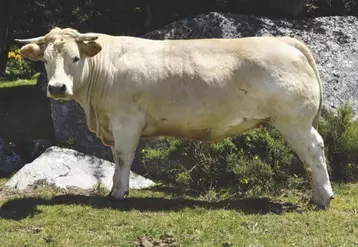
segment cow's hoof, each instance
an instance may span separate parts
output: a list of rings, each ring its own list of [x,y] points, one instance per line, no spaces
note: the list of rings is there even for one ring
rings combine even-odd
[[[324,210],[328,210],[330,206],[331,200],[335,199],[334,198],[334,195],[332,195],[328,197],[323,199],[323,198],[318,199],[316,198],[311,198],[310,203],[311,204],[315,205],[317,208],[318,209]]]
[[[124,194],[116,192],[117,191],[115,191],[110,193],[105,197],[112,201],[120,201],[126,198],[129,194],[129,193],[127,190]]]

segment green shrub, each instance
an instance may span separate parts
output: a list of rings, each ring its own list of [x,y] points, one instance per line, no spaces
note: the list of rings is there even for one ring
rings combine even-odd
[[[227,138],[219,142],[210,144],[204,142],[183,140],[170,137],[159,137],[155,143],[142,150],[142,159],[149,176],[153,179],[167,183],[188,191],[203,194],[208,192],[228,190],[242,194],[272,193],[277,192],[283,187],[287,187],[289,180],[289,169],[292,162],[293,155],[292,151],[288,148],[281,135],[277,130],[269,127],[262,127],[241,135],[235,138]]]
[[[24,79],[28,79],[33,77],[35,73],[31,67],[30,67],[29,63],[22,59],[21,55],[20,54],[20,49],[15,49],[17,50],[11,51],[8,54],[8,60],[6,68],[5,73],[4,79],[11,80]]]
[[[355,114],[352,107],[347,104],[341,107],[336,111],[326,111],[322,113],[323,119],[320,120],[319,131],[323,138],[325,143],[325,150],[328,164],[332,179],[339,181],[352,181],[358,179],[358,121],[353,118]]]

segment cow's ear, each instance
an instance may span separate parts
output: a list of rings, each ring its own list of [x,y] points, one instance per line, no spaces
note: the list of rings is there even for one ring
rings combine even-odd
[[[85,56],[86,57],[92,57],[99,53],[102,49],[102,47],[99,43],[91,41],[92,42],[85,43],[81,43],[80,45],[80,49],[81,55]]]
[[[38,61],[42,59],[43,57],[43,49],[38,45],[33,43],[29,43],[31,44],[24,45],[20,50],[21,55],[25,58],[27,58],[33,61]]]

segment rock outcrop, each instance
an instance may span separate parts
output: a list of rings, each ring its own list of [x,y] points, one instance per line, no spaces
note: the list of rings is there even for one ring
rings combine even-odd
[[[30,186],[38,184],[45,185],[49,185],[60,188],[70,188],[76,187],[82,189],[91,189],[100,184],[110,190],[113,183],[112,179],[114,172],[114,164],[108,161],[78,152],[74,150],[62,148],[54,146],[49,148],[40,156],[31,163],[27,164],[12,177],[4,186],[14,189],[23,190]],[[130,177],[130,188],[135,189],[147,188],[155,184],[154,182],[141,176],[131,172]]]

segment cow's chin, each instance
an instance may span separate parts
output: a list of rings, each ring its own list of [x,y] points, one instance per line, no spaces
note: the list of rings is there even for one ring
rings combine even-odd
[[[72,94],[65,93],[61,94],[52,94],[48,92],[47,93],[47,97],[48,97],[55,100],[71,100],[72,98]]]

